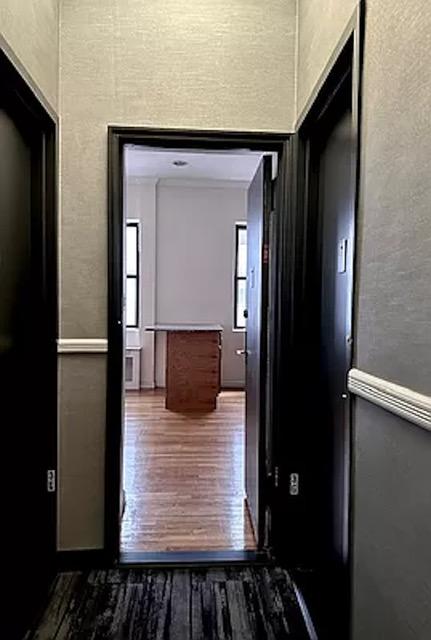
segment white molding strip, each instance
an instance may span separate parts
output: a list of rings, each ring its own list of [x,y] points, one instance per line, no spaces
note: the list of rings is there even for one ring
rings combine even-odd
[[[62,338],[57,340],[57,347],[58,353],[106,353],[108,350],[108,343],[107,339],[93,338],[92,339],[74,338]]]
[[[390,382],[357,369],[351,369],[348,375],[348,387],[350,392],[363,398],[427,430],[431,431],[431,397],[414,391],[409,388]]]

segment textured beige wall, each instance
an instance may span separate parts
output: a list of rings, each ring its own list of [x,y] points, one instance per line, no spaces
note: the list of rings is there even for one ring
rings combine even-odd
[[[298,0],[298,24],[296,110],[297,118],[301,115],[320,80],[340,39],[352,16],[359,0]]]
[[[61,424],[58,511],[58,549],[63,550],[75,548],[100,548],[103,543],[103,522],[105,431],[106,400],[105,395],[106,359],[103,354],[70,354],[61,356],[59,372],[59,393],[61,400]]]
[[[107,123],[171,127],[282,131],[291,131],[294,117],[295,0],[199,0],[152,0],[145,2],[137,0],[62,0],[61,33],[62,197],[62,336],[106,336],[107,261],[106,256],[106,205]]]
[[[51,107],[56,113],[58,104],[58,73],[59,9],[59,0],[0,0],[0,33],[14,54]]]
[[[60,43],[61,178],[61,336],[66,337],[105,337],[107,330],[107,124],[116,124],[243,130],[291,131],[294,119],[296,0],[147,0],[62,0]],[[62,359],[62,383],[60,400],[61,480],[60,543],[63,549],[103,545],[103,456],[105,418],[100,406],[105,394],[105,375],[102,367],[94,369],[93,355],[78,359],[65,355]],[[75,457],[75,473],[69,472],[69,447],[63,443],[84,442],[89,451],[98,452],[93,459],[84,454]]]
[[[426,394],[431,394],[431,123],[430,107],[431,87],[431,8],[420,0],[412,0],[407,4],[401,0],[368,0],[366,29],[363,96],[363,147],[360,215],[362,238],[360,243],[358,319],[357,328],[357,362],[359,367]]]

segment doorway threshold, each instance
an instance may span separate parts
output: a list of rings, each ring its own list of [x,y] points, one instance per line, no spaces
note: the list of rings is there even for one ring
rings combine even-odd
[[[263,564],[267,564],[271,563],[271,559],[268,553],[264,551],[226,550],[219,551],[172,551],[150,552],[124,552],[120,553],[118,566],[123,567],[139,566],[152,567],[177,567],[180,565],[185,568],[192,567],[201,567],[210,566]]]

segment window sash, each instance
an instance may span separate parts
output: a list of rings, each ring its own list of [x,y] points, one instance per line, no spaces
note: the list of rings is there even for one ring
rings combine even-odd
[[[239,249],[240,243],[240,237],[247,229],[246,223],[242,223],[240,224],[236,224],[235,229],[235,264],[234,287],[234,329],[245,330],[246,326],[246,320],[238,306],[239,302],[241,285],[247,281],[246,270],[244,275],[239,275],[240,267],[239,261],[240,257],[240,253]],[[244,308],[245,310],[245,303]]]
[[[126,310],[126,328],[138,328],[140,314],[139,310],[140,300],[139,292],[140,280],[140,266],[139,243],[139,222],[128,222],[126,225]],[[134,268],[128,271],[131,262],[127,260],[127,256],[128,242],[127,240],[128,236],[127,231],[132,228],[135,228],[135,237],[133,241],[137,244],[134,246],[135,254],[135,259],[131,261]],[[129,294],[127,293],[130,285],[128,284],[134,282],[133,290],[134,292],[134,299],[133,320],[128,317],[130,312],[128,307],[131,303]]]

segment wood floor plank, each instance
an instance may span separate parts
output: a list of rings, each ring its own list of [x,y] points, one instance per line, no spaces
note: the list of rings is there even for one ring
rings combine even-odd
[[[290,578],[284,570],[275,568],[230,567],[225,569],[128,570],[79,573],[72,576],[59,576],[49,604],[38,629],[30,640],[304,640],[308,637]]]
[[[45,614],[40,622],[38,630],[33,640],[46,637],[56,639],[65,617],[70,607],[71,600],[76,592],[77,583],[81,578],[81,574],[74,572],[60,574],[55,581],[51,594],[50,605]]]
[[[190,637],[190,625],[191,613],[190,609],[191,603],[191,577],[190,572],[178,570],[173,574],[170,617],[169,634],[171,640],[179,640]]]
[[[124,487],[126,495],[126,505],[121,528],[121,550],[135,552],[217,550],[254,550],[256,546],[244,500],[244,442],[245,394],[239,391],[222,392],[219,397],[217,410],[207,413],[176,413],[166,409],[164,395],[161,391],[129,392],[126,397],[126,420],[124,438]]]

